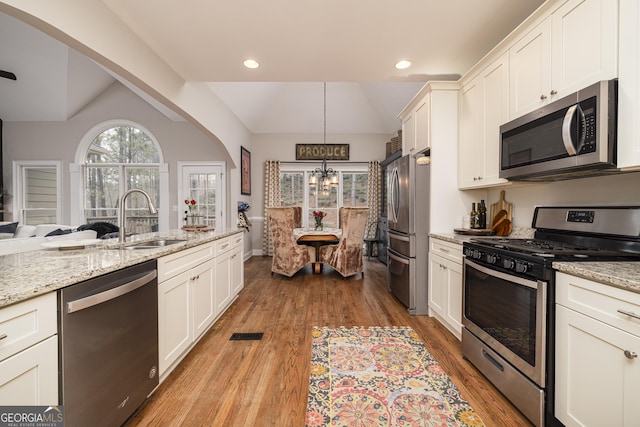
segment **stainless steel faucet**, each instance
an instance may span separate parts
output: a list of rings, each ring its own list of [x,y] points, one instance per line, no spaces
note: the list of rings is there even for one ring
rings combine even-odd
[[[125,201],[128,196],[134,192],[138,192],[145,196],[148,202],[150,214],[157,214],[157,209],[152,202],[149,194],[142,190],[138,189],[131,189],[124,193],[120,200],[119,217],[119,242],[123,244],[126,240],[125,222]]]

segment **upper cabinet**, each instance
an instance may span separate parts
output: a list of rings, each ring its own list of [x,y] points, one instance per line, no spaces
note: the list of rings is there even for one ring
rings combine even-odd
[[[509,48],[510,75],[510,119],[516,118],[539,107],[598,81],[612,79],[618,77],[618,0],[568,0],[563,3],[547,17],[527,32]]]
[[[620,45],[619,62],[618,133],[618,142],[617,163],[618,167],[628,170],[640,170],[640,115],[640,2],[636,0],[620,0],[620,32],[619,41]]]
[[[413,99],[408,105],[399,115],[402,122],[402,149],[403,155],[421,152],[430,147],[430,138],[429,131],[431,92],[423,89]]]
[[[507,180],[499,178],[499,126],[508,120],[509,94],[509,78],[508,55],[506,53],[481,70],[479,74],[463,86],[460,92],[459,145],[459,169],[458,184],[459,188],[466,189],[507,184]]]

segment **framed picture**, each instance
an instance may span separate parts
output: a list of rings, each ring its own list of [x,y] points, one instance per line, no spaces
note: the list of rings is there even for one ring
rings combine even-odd
[[[251,195],[251,155],[249,151],[243,147],[241,147],[241,195]]]

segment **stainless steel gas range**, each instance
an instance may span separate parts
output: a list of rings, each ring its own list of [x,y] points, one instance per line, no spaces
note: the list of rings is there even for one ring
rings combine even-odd
[[[557,426],[562,425],[554,416],[555,334],[555,275],[551,265],[555,261],[587,261],[640,260],[640,206],[619,207],[539,207],[535,209],[533,223],[535,234],[533,239],[477,238],[463,244],[464,262],[464,288],[462,349],[464,357],[473,364],[528,418],[537,426]]]

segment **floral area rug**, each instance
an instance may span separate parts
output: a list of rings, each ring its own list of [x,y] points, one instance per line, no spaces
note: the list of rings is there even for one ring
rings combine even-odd
[[[335,426],[368,427],[388,426],[401,427],[437,426],[484,426],[483,422],[430,354],[417,334],[410,327],[388,328],[342,328],[334,329],[313,327],[313,339],[310,382],[305,426]]]

